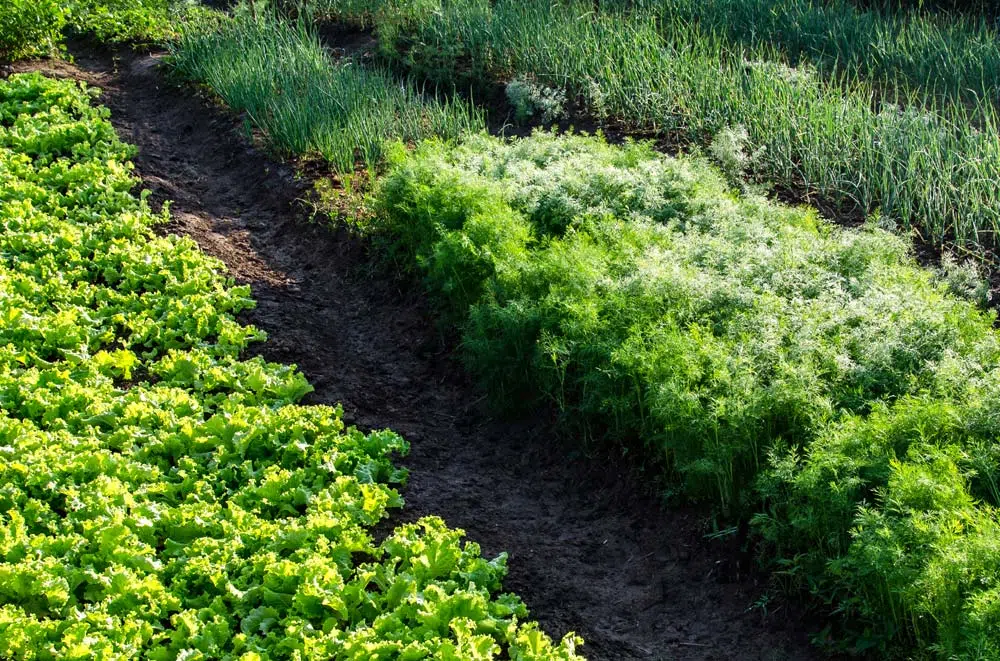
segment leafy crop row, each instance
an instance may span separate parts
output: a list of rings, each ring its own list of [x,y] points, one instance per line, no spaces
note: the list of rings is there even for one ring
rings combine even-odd
[[[70,30],[74,33],[89,36],[104,44],[145,43],[161,44],[177,37],[182,27],[207,23],[212,24],[220,17],[218,13],[204,6],[198,0],[71,0],[65,3]]]
[[[713,169],[698,159],[662,157],[644,145],[609,146],[598,139],[541,133],[512,143],[477,135],[457,145],[434,141],[396,153],[377,191],[378,224],[401,263],[419,269],[443,311],[462,328],[465,363],[503,404],[550,400],[578,435],[616,440],[665,470],[687,496],[720,504],[733,515],[751,519],[778,576],[846,616],[840,640],[853,649],[909,650],[950,659],[1000,659],[1000,450],[1000,337],[992,327],[995,317],[969,300],[984,293],[973,268],[950,264],[938,275],[917,265],[902,238],[871,225],[857,231],[835,228],[811,211],[732,194]]]
[[[741,51],[747,59],[777,59],[793,65],[810,64],[849,83],[860,77],[876,83],[886,91],[916,91],[925,95],[957,100],[995,102],[1000,83],[1000,47],[997,43],[997,28],[984,19],[952,14],[942,16],[913,12],[883,12],[876,8],[861,8],[849,0],[708,0],[602,0],[589,8],[607,12],[622,11],[655,19],[660,31],[671,39],[690,31],[712,36],[720,46]],[[444,3],[408,0],[314,0],[310,5],[322,13],[383,28],[390,24],[403,24],[426,20],[426,12],[443,7]],[[390,27],[388,37],[398,34]]]
[[[31,55],[50,52],[55,49],[61,38],[61,31],[65,24],[65,13],[58,0],[10,0],[0,6],[0,62],[12,60]]]
[[[154,236],[150,227],[159,220],[132,192],[131,149],[118,139],[103,109],[92,108],[88,89],[32,74],[0,81],[0,420],[0,659],[32,659],[359,659],[576,659],[573,635],[555,645],[530,621],[519,598],[499,592],[507,558],[483,559],[478,547],[434,517],[398,527],[377,544],[370,529],[403,502],[394,487],[406,478],[391,458],[408,447],[396,433],[345,430],[338,408],[295,405],[311,388],[295,368],[240,357],[241,350],[264,334],[237,322],[234,315],[252,304],[248,288],[235,286],[222,275],[222,264],[202,254],[190,239]]]
[[[419,77],[481,96],[497,84],[529,79],[574,101],[576,109],[592,119],[664,136],[683,145],[709,146],[717,136],[733,131],[744,133],[739,156],[744,175],[865,215],[876,212],[905,228],[916,228],[927,242],[991,247],[1000,228],[1000,204],[995,183],[1000,177],[1000,144],[994,139],[1000,119],[986,89],[974,104],[942,102],[917,96],[900,105],[862,77],[845,88],[824,81],[810,66],[791,67],[768,48],[752,50],[731,43],[720,29],[694,21],[663,21],[653,12],[612,6],[594,12],[594,2],[578,0],[564,2],[465,0],[324,0],[319,6],[337,18],[375,26],[382,54]],[[983,39],[984,49],[995,48],[995,40]]]
[[[0,62],[33,56],[49,55],[61,48],[65,33],[92,37],[105,44],[130,43],[160,43],[176,36],[181,25],[199,22],[210,22],[217,14],[195,2],[184,0],[70,0],[66,2],[55,0],[5,0],[0,6]]]

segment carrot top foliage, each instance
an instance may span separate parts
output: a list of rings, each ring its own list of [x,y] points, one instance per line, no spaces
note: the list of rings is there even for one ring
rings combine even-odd
[[[462,328],[465,362],[502,403],[551,400],[575,433],[624,444],[663,469],[687,496],[716,503],[733,515],[750,518],[786,578],[850,617],[844,645],[896,651],[912,647],[947,658],[993,658],[999,653],[1000,549],[997,545],[1000,463],[994,440],[999,435],[1000,339],[992,327],[994,316],[958,294],[977,295],[971,279],[922,269],[910,257],[905,240],[872,224],[859,231],[837,229],[810,211],[732,194],[714,169],[699,159],[662,157],[643,144],[611,147],[598,139],[540,134],[510,143],[479,135],[455,144],[432,141],[396,155],[376,195],[382,225],[399,257],[418,267],[445,312]]]

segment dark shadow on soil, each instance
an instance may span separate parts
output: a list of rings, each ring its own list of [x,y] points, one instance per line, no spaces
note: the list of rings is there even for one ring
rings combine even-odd
[[[547,632],[557,637],[573,629],[587,640],[584,651],[591,660],[638,659],[801,661],[823,657],[807,641],[819,625],[791,604],[751,609],[764,592],[759,579],[741,572],[731,544],[706,541],[706,511],[697,509],[661,509],[620,462],[608,457],[580,458],[557,439],[545,415],[516,422],[495,420],[455,359],[452,344],[435,330],[434,317],[417,288],[386,277],[373,277],[366,246],[348,234],[307,222],[296,201],[309,190],[288,165],[277,163],[248,144],[240,121],[190,92],[173,87],[158,66],[158,56],[99,54],[75,51],[77,66],[52,61],[19,66],[83,80],[101,88],[121,137],[140,147],[135,166],[154,204],[173,199],[171,231],[191,236],[209,253],[223,260],[236,280],[250,285],[259,304],[246,320],[266,330],[271,338],[257,350],[270,360],[297,363],[316,388],[312,402],[343,403],[347,420],[363,429],[392,428],[409,439],[413,451],[403,462],[411,471],[400,521],[434,514],[467,531],[488,555],[510,551],[508,589],[519,593]]]

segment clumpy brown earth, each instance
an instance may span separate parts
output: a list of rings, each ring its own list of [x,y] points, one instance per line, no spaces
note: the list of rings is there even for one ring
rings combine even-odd
[[[706,511],[691,509],[662,509],[609,457],[584,458],[555,436],[546,415],[514,422],[492,418],[481,394],[464,376],[450,342],[442,337],[417,286],[374,274],[366,247],[347,233],[307,222],[298,202],[308,190],[288,165],[277,163],[250,145],[240,120],[168,81],[155,55],[99,54],[76,48],[76,65],[47,61],[19,67],[80,79],[101,88],[119,134],[140,149],[134,163],[155,204],[173,200],[170,231],[191,236],[207,252],[223,260],[236,280],[250,285],[259,304],[246,320],[268,331],[270,339],[258,350],[270,360],[297,363],[317,389],[310,401],[343,404],[346,419],[361,428],[392,428],[410,440],[412,452],[402,463],[411,470],[400,521],[434,514],[467,531],[487,555],[510,552],[507,588],[520,594],[546,631],[557,637],[572,629],[586,638],[585,654],[592,660],[643,659],[799,661],[823,657],[807,641],[816,628],[790,605],[750,608],[764,593],[759,579],[740,573],[731,544],[706,541]]]

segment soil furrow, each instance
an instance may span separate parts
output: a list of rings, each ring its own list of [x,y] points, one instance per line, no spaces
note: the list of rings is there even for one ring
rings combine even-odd
[[[403,462],[411,471],[402,520],[433,514],[464,530],[490,554],[510,552],[507,588],[520,594],[546,630],[557,637],[572,629],[586,638],[589,659],[740,659],[770,661],[822,658],[807,642],[808,623],[788,605],[768,610],[747,608],[762,595],[759,584],[736,571],[731,547],[703,541],[705,511],[663,508],[640,494],[618,462],[581,456],[556,438],[545,415],[510,423],[490,416],[481,393],[467,381],[417,288],[372,275],[365,246],[347,233],[308,223],[294,202],[305,194],[290,165],[276,163],[248,143],[241,123],[190,92],[169,84],[155,56],[127,54],[113,56],[76,49],[76,66],[51,61],[30,66],[45,72],[78,78],[100,87],[120,135],[140,148],[134,163],[156,206],[165,199],[173,200],[171,231],[191,236],[209,253],[223,260],[236,280],[250,285],[259,305],[246,319],[267,331],[270,339],[258,350],[270,360],[297,363],[316,388],[312,402],[342,403],[349,421],[362,428],[391,428],[409,438],[413,451]]]

